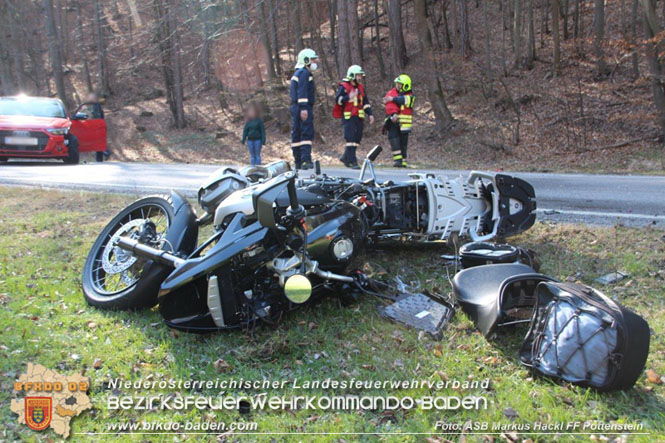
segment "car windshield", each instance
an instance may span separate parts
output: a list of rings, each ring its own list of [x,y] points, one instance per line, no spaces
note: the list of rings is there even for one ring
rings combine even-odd
[[[42,98],[4,97],[0,99],[0,115],[15,115],[28,116],[43,117],[66,118],[65,110],[61,101],[56,99]]]

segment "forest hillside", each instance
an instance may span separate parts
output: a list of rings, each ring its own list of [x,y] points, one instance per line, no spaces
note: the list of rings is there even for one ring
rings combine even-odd
[[[334,165],[343,147],[340,121],[332,118],[333,94],[349,63],[361,64],[367,74],[366,87],[378,121],[366,129],[361,154],[376,144],[388,145],[380,127],[384,116],[381,99],[400,72],[412,76],[416,100],[413,135],[409,153],[410,163],[421,167],[638,172],[664,171],[665,94],[663,88],[663,28],[665,24],[665,0],[248,0],[4,0],[0,4],[0,90],[3,95],[22,94],[60,96],[71,110],[92,90],[104,98],[112,160],[208,162],[246,162],[249,157],[240,142],[246,106],[256,100],[264,108],[268,140],[263,152],[263,162],[290,157],[289,139],[288,88],[298,50],[311,46],[322,57],[315,75],[317,87],[315,158]],[[388,154],[378,161],[390,165]]]

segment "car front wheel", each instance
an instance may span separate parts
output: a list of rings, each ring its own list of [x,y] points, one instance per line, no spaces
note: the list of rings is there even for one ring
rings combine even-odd
[[[67,146],[68,148],[68,156],[64,160],[65,163],[70,164],[79,164],[79,153],[78,146],[79,148],[78,139],[74,135],[70,135],[68,139],[69,142]]]

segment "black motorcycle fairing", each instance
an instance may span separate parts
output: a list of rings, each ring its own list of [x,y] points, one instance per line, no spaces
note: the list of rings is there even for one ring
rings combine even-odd
[[[503,320],[509,316],[509,310],[522,308],[532,309],[535,305],[535,287],[542,281],[552,281],[552,278],[538,273],[532,268],[523,264],[513,263],[509,264],[494,264],[478,266],[460,271],[453,279],[453,291],[457,301],[483,334],[487,338]]]
[[[215,245],[202,257],[192,258],[172,272],[162,284],[159,300],[159,311],[170,326],[178,329],[199,332],[222,329],[215,325],[208,312],[207,297],[207,276],[217,275],[225,322],[229,328],[250,320],[237,316],[243,305],[247,305],[251,302],[243,298],[243,291],[253,288],[244,279],[263,285],[261,291],[268,297],[276,296],[268,303],[275,313],[279,300],[284,300],[281,287],[276,284],[277,279],[270,273],[253,276],[256,271],[252,260],[270,260],[278,253],[279,245],[277,241],[271,241],[269,236],[274,235],[272,230],[241,214],[236,214]],[[308,232],[307,238],[309,256],[324,266],[326,270],[344,271],[353,254],[340,260],[333,254],[332,246],[339,238],[350,238],[354,245],[354,254],[360,248],[368,229],[366,219],[360,209],[345,201],[337,201],[325,206],[326,210],[306,217],[305,222]],[[233,259],[258,244],[263,245],[268,256],[246,257],[239,260]],[[273,252],[268,246],[273,243],[278,248]],[[259,303],[256,299],[250,303]]]
[[[163,297],[173,290],[194,280],[203,277],[226,262],[240,252],[256,243],[264,238],[268,230],[255,221],[250,222],[246,227],[244,223],[248,220],[244,214],[240,213],[234,216],[219,240],[204,256],[189,259],[181,266],[177,268],[163,281],[160,291],[160,306]]]
[[[361,209],[348,202],[340,200],[328,205],[325,211],[320,211],[306,217],[308,254],[321,265],[332,271],[343,271],[356,251],[361,248],[368,231],[368,223]],[[350,256],[339,259],[331,250],[335,242],[342,237],[348,238],[353,242],[354,252]]]
[[[499,211],[500,219],[497,234],[502,237],[511,236],[525,231],[535,224],[536,214],[536,202],[535,191],[532,185],[525,181],[516,177],[503,174],[497,174],[495,178],[497,189],[500,194],[499,203]],[[522,205],[521,210],[515,211],[515,204],[518,202]]]

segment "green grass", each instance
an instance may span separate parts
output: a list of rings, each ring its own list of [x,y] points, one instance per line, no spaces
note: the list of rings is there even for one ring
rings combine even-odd
[[[433,432],[435,421],[457,422],[482,421],[512,423],[503,412],[510,407],[519,414],[514,422],[594,420],[631,423],[640,421],[652,435],[634,438],[640,442],[665,439],[665,392],[663,386],[650,383],[644,374],[632,390],[602,395],[594,391],[534,377],[518,362],[517,350],[525,329],[507,330],[487,340],[477,332],[465,315],[459,311],[439,342],[381,318],[375,310],[381,302],[368,296],[353,306],[341,307],[331,299],[288,315],[278,327],[257,327],[252,333],[236,332],[200,336],[173,332],[163,325],[156,310],[137,312],[105,312],[86,306],[80,288],[80,273],[89,248],[103,225],[132,198],[105,194],[47,192],[31,189],[1,188],[0,207],[0,440],[37,440],[41,436],[18,424],[9,408],[13,382],[31,361],[67,374],[84,373],[91,378],[94,409],[72,419],[73,440],[88,439],[79,432],[104,432],[107,423],[134,421],[257,421],[259,432]],[[380,411],[260,411],[241,417],[237,412],[195,411],[109,411],[105,401],[111,393],[104,384],[116,376],[128,380],[245,378],[282,380],[355,379],[491,379],[490,390],[468,392],[488,397],[488,410],[450,411],[397,410],[393,416]],[[662,231],[653,229],[599,228],[538,223],[532,230],[510,241],[537,251],[543,264],[542,271],[557,278],[578,280],[593,285],[594,278],[617,269],[629,272],[631,278],[601,289],[647,318],[653,331],[650,356],[646,368],[665,375],[665,289],[665,244]],[[363,264],[377,274],[396,275],[425,289],[448,292],[450,287],[440,254],[448,252],[442,246],[386,243]],[[316,436],[323,441],[348,440],[423,441],[424,435],[394,436],[329,436]],[[134,435],[134,441],[167,441],[197,440],[197,435]],[[332,394],[321,390],[288,391],[269,391],[274,395]],[[426,389],[387,392],[399,396],[433,394]],[[242,436],[236,433],[224,439],[271,440],[271,436]],[[213,363],[220,358],[230,365],[229,371],[219,374]],[[126,390],[122,395],[149,395],[157,392]],[[531,436],[532,440],[549,441],[552,436]],[[461,394],[452,390],[441,390],[438,395]],[[468,436],[469,441],[482,441],[483,435]],[[101,359],[101,369],[93,369],[94,359]],[[200,394],[213,396],[218,392],[203,390]],[[308,436],[294,436],[292,440],[304,440]],[[50,430],[45,436],[59,437]],[[215,441],[212,434],[204,440]]]

